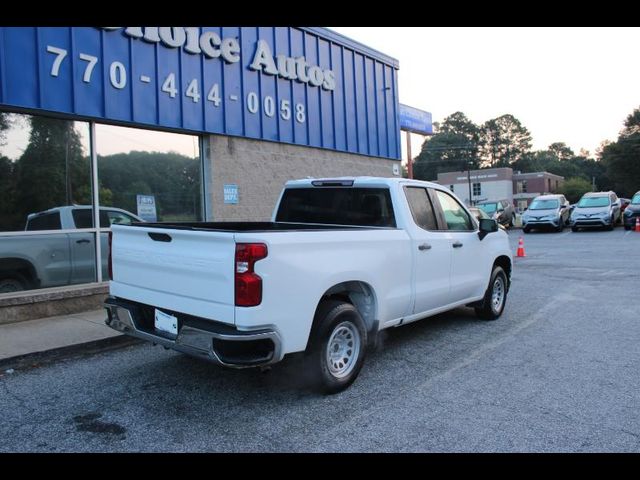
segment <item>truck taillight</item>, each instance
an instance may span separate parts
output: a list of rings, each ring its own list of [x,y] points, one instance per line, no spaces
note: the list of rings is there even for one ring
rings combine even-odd
[[[110,280],[113,280],[112,259],[112,231],[108,231],[108,246],[109,250],[108,255],[108,275]]]
[[[256,306],[260,304],[262,299],[262,278],[254,272],[254,263],[268,256],[267,245],[259,243],[236,243],[235,260],[235,305],[247,307]]]

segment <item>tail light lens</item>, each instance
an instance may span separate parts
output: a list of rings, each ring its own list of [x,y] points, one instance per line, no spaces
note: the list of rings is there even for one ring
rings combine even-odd
[[[235,305],[246,307],[256,306],[260,304],[262,299],[262,278],[254,272],[254,266],[256,262],[267,257],[268,253],[266,244],[258,243],[236,243],[235,262]]]
[[[108,275],[110,280],[113,280],[112,259],[112,231],[108,231],[108,250],[109,248],[108,257]]]

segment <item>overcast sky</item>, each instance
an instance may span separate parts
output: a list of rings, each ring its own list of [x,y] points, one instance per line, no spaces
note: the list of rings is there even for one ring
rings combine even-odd
[[[462,110],[476,125],[506,113],[513,114],[532,133],[534,149],[543,149],[553,142],[566,142],[577,154],[582,147],[593,153],[604,139],[615,140],[627,115],[640,106],[640,28],[591,28],[549,27],[545,28],[417,27],[330,27],[331,29],[399,60],[399,102],[433,113],[433,121],[441,121],[452,113]],[[417,136],[412,142],[412,155],[417,156],[423,139]],[[403,160],[406,155],[403,135]]]

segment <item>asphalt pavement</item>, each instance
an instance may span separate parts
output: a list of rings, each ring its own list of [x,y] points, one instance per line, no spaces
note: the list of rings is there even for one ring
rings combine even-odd
[[[378,350],[370,352],[360,376],[347,391],[331,396],[321,396],[310,390],[296,358],[287,359],[269,371],[226,369],[143,343],[79,358],[70,358],[0,376],[0,452],[516,452],[640,452],[640,348],[640,306],[635,298],[640,280],[640,232],[611,231],[522,234],[518,229],[509,233],[513,254],[522,235],[527,257],[515,259],[513,282],[503,317],[490,323],[476,318],[471,309],[463,308],[386,332]]]

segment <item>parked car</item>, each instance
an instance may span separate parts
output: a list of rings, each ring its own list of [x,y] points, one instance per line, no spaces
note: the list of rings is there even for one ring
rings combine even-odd
[[[620,206],[621,212],[621,214],[624,214],[624,212],[630,203],[631,201],[631,199],[625,198],[620,197],[619,199],[621,203],[621,208]]]
[[[24,233],[0,238],[0,293],[7,293],[30,289],[93,282],[96,276],[94,234],[90,232],[64,233],[53,232],[45,235],[32,234],[27,232],[86,229],[93,227],[92,206],[63,206],[28,215]],[[114,224],[127,224],[142,221],[139,217],[122,209],[107,207],[100,209],[100,227],[107,228]],[[101,244],[103,276],[107,279],[107,258],[108,252],[107,233],[101,235]]]
[[[627,230],[634,229],[636,224],[636,220],[640,217],[640,190],[633,195],[633,196],[629,204],[625,210],[623,217],[624,228]]]
[[[363,364],[367,345],[382,330],[416,321],[463,305],[474,307],[478,316],[489,321],[502,315],[509,287],[512,262],[508,235],[490,218],[476,223],[458,197],[439,184],[399,178],[352,177],[290,181],[286,184],[270,222],[204,222],[154,223],[112,227],[112,240],[110,296],[105,303],[108,326],[126,334],[223,365],[237,368],[264,366],[281,361],[286,354],[306,352],[304,371],[328,394],[347,388],[355,379]]]
[[[468,207],[469,210],[475,217],[478,222],[482,219],[491,219],[487,213],[483,210],[479,208],[475,207]],[[506,229],[503,225],[498,223],[498,227],[504,230],[506,230]]]
[[[477,207],[468,207],[469,210],[476,218],[479,222],[482,219],[490,219],[491,217],[483,210]]]
[[[570,218],[570,223],[573,233],[582,228],[604,227],[611,231],[620,220],[621,222],[620,202],[617,196],[613,191],[607,192],[593,192],[585,193],[580,200],[573,211]]]
[[[522,215],[523,232],[528,233],[533,229],[547,229],[551,228],[561,232],[565,226],[569,224],[570,214],[570,204],[562,194],[551,194],[549,195],[542,195],[535,198],[529,207]]]
[[[503,199],[504,200],[485,201],[477,203],[476,206],[485,211],[488,215],[499,223],[507,227],[513,227],[516,219],[515,212],[515,208],[509,200]]]

